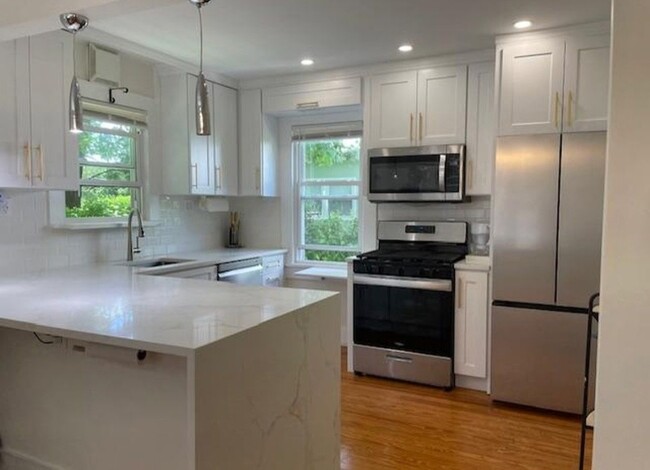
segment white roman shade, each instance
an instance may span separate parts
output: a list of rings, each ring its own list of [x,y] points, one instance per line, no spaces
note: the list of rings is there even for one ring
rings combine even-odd
[[[362,121],[353,121],[347,122],[326,124],[306,125],[292,126],[292,141],[319,140],[341,138],[350,138],[361,137],[363,125]]]

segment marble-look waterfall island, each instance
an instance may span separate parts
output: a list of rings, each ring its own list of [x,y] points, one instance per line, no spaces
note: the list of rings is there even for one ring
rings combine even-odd
[[[236,286],[224,283],[142,275],[127,267],[97,266],[0,280],[0,469],[115,470],[245,470],[249,469],[328,470],[339,469],[340,430],[340,303],[337,294],[294,289]]]

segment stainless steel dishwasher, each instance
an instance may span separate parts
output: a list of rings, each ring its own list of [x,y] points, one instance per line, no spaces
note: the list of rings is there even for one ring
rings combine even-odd
[[[254,258],[245,260],[219,264],[217,267],[217,281],[234,283],[244,285],[263,285],[263,264],[261,258]]]

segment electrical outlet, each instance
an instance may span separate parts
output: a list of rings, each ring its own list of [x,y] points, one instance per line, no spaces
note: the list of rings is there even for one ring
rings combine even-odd
[[[11,215],[11,210],[10,199],[8,195],[5,194],[7,193],[0,192],[0,216],[7,215]]]

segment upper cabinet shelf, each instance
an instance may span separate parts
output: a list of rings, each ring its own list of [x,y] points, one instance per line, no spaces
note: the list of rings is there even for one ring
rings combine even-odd
[[[497,50],[497,58],[501,68],[499,135],[535,134],[607,130],[607,107],[609,80],[609,36],[605,34],[594,35],[555,37],[533,41],[506,43]]]

